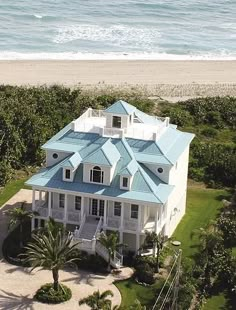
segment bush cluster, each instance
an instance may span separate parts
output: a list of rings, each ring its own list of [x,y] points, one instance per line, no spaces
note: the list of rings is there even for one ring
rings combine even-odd
[[[155,282],[154,274],[155,264],[155,258],[151,256],[137,256],[135,259],[134,265],[136,270],[135,275],[138,281],[139,282],[149,284],[154,284]]]
[[[83,91],[79,88],[72,89],[65,87],[56,85],[49,87],[44,86],[38,87],[28,87],[6,86],[1,85],[0,88],[0,180],[0,186],[4,186],[11,177],[11,173],[12,169],[20,169],[29,165],[41,165],[44,159],[44,153],[41,149],[42,145],[57,132],[74,119],[80,116],[88,107],[96,108],[105,108],[119,99],[127,100],[132,104],[144,111],[151,112],[154,105],[152,101],[147,98],[137,93],[127,94],[121,92],[117,92],[106,94],[93,93],[92,91]]]
[[[70,300],[72,296],[71,290],[66,286],[62,284],[59,284],[59,288],[58,291],[55,291],[52,283],[48,283],[41,286],[41,287],[36,293],[34,297],[37,300],[43,303],[54,304],[56,304],[64,302]]]

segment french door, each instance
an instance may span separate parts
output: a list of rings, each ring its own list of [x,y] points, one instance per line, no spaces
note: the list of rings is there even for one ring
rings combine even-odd
[[[100,217],[100,216],[104,216],[104,200],[91,199],[90,210],[90,215]]]

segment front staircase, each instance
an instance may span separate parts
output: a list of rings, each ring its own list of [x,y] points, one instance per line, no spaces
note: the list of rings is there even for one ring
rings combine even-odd
[[[109,258],[108,250],[98,241],[102,226],[103,222],[102,216],[99,220],[93,217],[85,216],[81,222],[80,228],[75,230],[73,234],[73,239],[72,239],[74,243],[78,243],[78,247],[81,251],[85,251],[91,254],[97,254],[103,258],[104,260],[108,262]],[[110,263],[113,268],[118,268],[122,267],[123,261],[123,256],[115,250],[114,258],[111,259]]]

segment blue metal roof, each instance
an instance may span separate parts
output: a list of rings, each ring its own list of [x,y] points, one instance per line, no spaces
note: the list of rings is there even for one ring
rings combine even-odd
[[[122,100],[120,100],[109,106],[105,111],[105,112],[110,113],[118,114],[123,115],[129,115],[133,113],[136,109],[135,107]]]
[[[46,187],[77,192],[99,194],[111,197],[118,197],[127,199],[138,200],[146,202],[165,203],[174,187],[166,184],[147,168],[144,164],[167,165],[173,165],[190,143],[194,136],[192,133],[185,133],[178,130],[172,125],[166,128],[164,132],[157,141],[149,141],[127,138],[115,138],[103,137],[98,134],[93,133],[75,132],[71,130],[71,124],[69,124],[42,146],[45,149],[62,151],[68,153],[67,157],[55,165],[44,169],[29,179],[26,184],[34,186]],[[83,183],[83,163],[90,163],[96,165],[103,165],[116,168],[110,186],[99,184]],[[109,113],[125,114],[127,115],[135,111],[137,117],[143,122],[148,123],[156,124],[161,121],[138,110],[134,107],[122,101],[118,101],[105,111]],[[62,168],[70,166],[76,170],[73,182],[64,182],[62,176]],[[130,175],[133,179],[130,191],[120,189],[120,175]]]

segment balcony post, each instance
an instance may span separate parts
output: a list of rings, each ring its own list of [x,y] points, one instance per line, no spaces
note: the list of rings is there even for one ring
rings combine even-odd
[[[81,196],[81,206],[80,217],[80,221],[83,219],[84,215],[84,196]]]
[[[122,202],[121,205],[121,211],[120,224],[120,228],[119,226],[120,231],[123,231],[124,225],[124,202]]]
[[[138,210],[138,219],[137,232],[140,232],[141,230],[141,211],[142,207],[143,206],[139,205]]]
[[[33,189],[32,194],[32,211],[35,211],[36,206],[35,203],[35,189]]]
[[[51,217],[51,208],[52,196],[52,192],[48,192],[48,217]]]
[[[67,220],[67,216],[68,202],[68,194],[65,194],[65,198],[64,209],[64,218],[63,223],[65,227],[66,225]]]
[[[104,213],[103,222],[103,226],[107,226],[107,212],[108,204],[108,200],[105,200],[104,203]]]
[[[42,196],[42,192],[43,191],[39,190],[39,205],[41,208]]]
[[[158,208],[155,214],[155,233],[157,233],[158,223],[158,213],[159,211]]]

